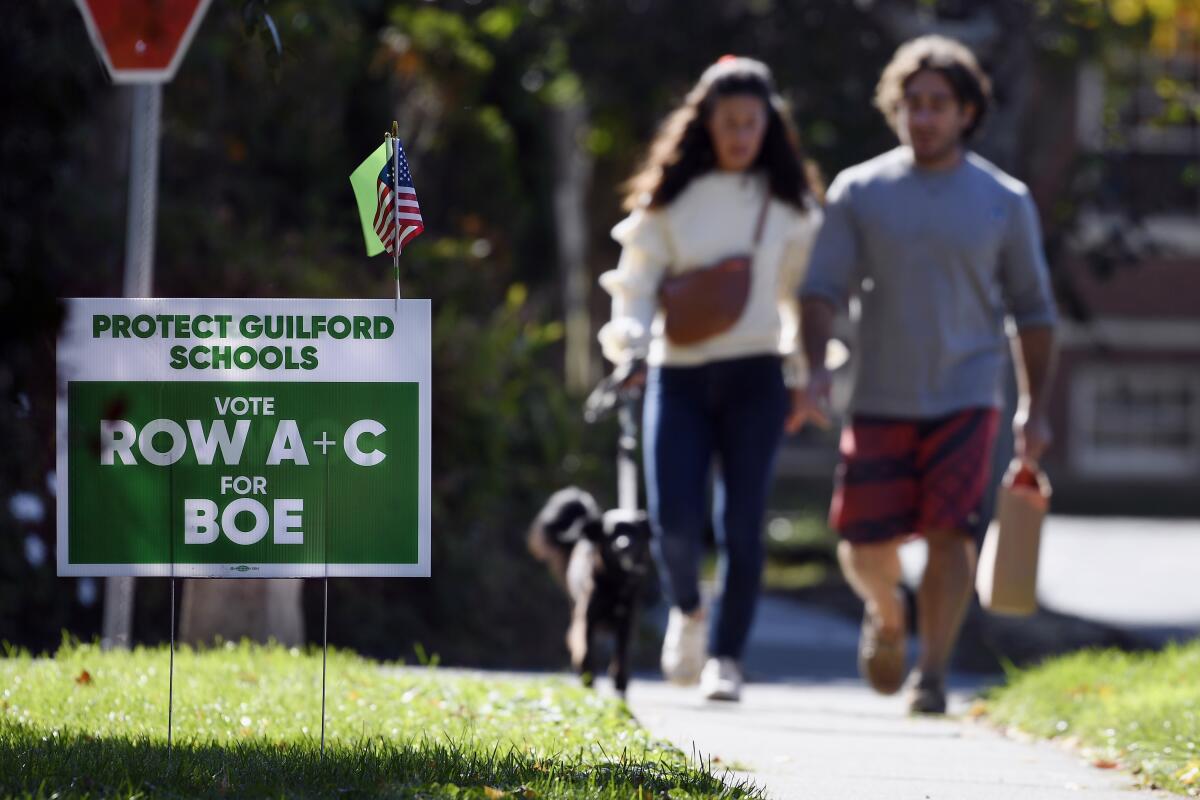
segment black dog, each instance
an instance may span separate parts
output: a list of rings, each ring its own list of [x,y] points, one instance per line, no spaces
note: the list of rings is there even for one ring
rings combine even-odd
[[[628,684],[631,640],[634,632],[638,605],[651,581],[650,533],[644,512],[611,510],[602,514],[594,498],[582,489],[571,487],[555,492],[531,526],[528,541],[531,552],[546,564],[572,600],[572,618],[566,638],[573,668],[580,674],[585,685],[590,686],[596,673],[597,639],[601,630],[608,630],[615,638],[609,673],[617,692],[623,695]]]

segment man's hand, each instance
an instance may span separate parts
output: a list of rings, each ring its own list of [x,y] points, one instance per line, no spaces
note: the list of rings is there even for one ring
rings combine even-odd
[[[1019,409],[1015,417],[1013,425],[1014,437],[1014,453],[1017,458],[1031,464],[1037,464],[1053,441],[1051,425],[1043,412],[1031,412],[1026,409]]]
[[[1047,394],[1052,381],[1055,357],[1054,329],[1049,326],[1033,326],[1020,330],[1013,342],[1013,352],[1019,395],[1018,409],[1013,422],[1015,456],[1033,465],[1038,462],[1052,442],[1052,432],[1045,410]]]
[[[789,435],[797,432],[810,422],[824,429],[831,427],[830,413],[829,409],[832,380],[830,371],[822,367],[811,371],[807,385],[801,388],[793,389],[791,393],[791,410],[785,424],[785,430]]]

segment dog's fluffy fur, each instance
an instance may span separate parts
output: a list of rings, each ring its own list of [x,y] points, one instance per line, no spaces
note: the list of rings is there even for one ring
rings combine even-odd
[[[536,558],[545,562],[572,601],[572,618],[567,634],[567,643],[573,667],[589,686],[595,673],[598,635],[603,628],[614,635],[613,655],[609,670],[615,689],[623,694],[628,684],[631,640],[634,632],[639,601],[646,587],[651,567],[649,527],[643,512],[611,510],[602,514],[594,498],[580,488],[570,487],[556,492],[548,501],[530,528],[527,545]]]

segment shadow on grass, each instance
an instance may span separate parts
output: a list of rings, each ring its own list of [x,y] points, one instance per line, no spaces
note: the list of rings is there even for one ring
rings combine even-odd
[[[165,742],[144,738],[93,737],[82,733],[41,730],[0,720],[0,795],[7,797],[281,797],[496,798],[660,798],[762,798],[762,792],[746,781],[723,782],[724,773],[714,772],[710,764],[675,764],[626,752],[597,760],[567,753],[545,756],[515,750],[482,752],[452,742],[368,740],[328,745],[323,758],[317,741],[291,742],[249,739],[227,743],[178,742],[169,757]]]

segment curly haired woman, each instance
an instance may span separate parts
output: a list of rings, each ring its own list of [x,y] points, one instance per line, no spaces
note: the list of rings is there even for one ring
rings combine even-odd
[[[759,595],[764,555],[762,529],[775,458],[792,401],[784,376],[803,369],[796,345],[798,318],[796,295],[820,220],[816,181],[808,173],[798,140],[766,65],[753,59],[727,56],[709,67],[653,140],[646,163],[627,184],[626,208],[632,213],[612,230],[623,249],[617,268],[601,276],[601,285],[613,296],[612,318],[598,334],[605,356],[616,364],[646,360],[643,447],[649,512],[659,564],[672,605],[662,654],[665,677],[681,685],[699,682],[705,698],[738,701],[743,681],[741,661]],[[660,292],[663,282],[702,269],[735,253],[747,253],[749,284],[742,309],[730,327],[698,341],[673,341]],[[698,579],[705,537],[709,478],[714,467],[711,513],[718,545],[721,597],[711,613],[702,605]]]

